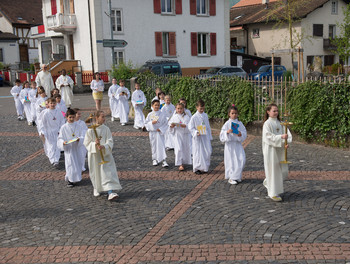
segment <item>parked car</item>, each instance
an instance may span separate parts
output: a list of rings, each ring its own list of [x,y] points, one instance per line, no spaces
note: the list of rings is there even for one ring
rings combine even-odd
[[[139,73],[142,73],[148,71],[152,72],[157,75],[182,75],[182,72],[180,64],[175,60],[149,60],[140,68]]]
[[[209,69],[203,74],[198,75],[199,80],[200,79],[203,79],[210,78],[218,76],[235,76],[243,78],[248,77],[248,75],[241,67],[235,66],[222,66],[218,67],[214,67]]]
[[[264,65],[260,67],[256,73],[252,73],[248,75],[254,80],[261,80],[265,79],[270,80],[272,79],[272,66],[270,65]],[[274,65],[274,79],[277,80],[282,79],[283,75],[286,71],[286,69],[284,66],[278,65]]]

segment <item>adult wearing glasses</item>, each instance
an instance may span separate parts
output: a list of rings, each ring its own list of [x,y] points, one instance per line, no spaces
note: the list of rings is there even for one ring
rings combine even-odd
[[[35,81],[37,85],[37,87],[41,86],[44,87],[46,95],[49,96],[50,96],[51,92],[55,87],[51,74],[47,69],[48,69],[47,65],[46,64],[42,64],[41,69],[42,69],[37,75]]]

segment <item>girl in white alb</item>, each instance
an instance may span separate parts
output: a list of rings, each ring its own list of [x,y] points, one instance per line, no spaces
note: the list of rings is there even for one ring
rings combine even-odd
[[[29,97],[29,93],[31,89],[30,90],[30,85],[28,81],[25,81],[23,84],[24,86],[22,90],[21,91],[19,96],[24,108],[24,110],[28,124],[28,125],[32,125],[32,121],[31,108],[31,103]]]
[[[135,113],[134,124],[134,128],[136,129],[140,129],[144,128],[145,121],[145,117],[143,113],[143,108],[145,107],[147,100],[143,92],[143,91],[140,90],[140,84],[136,83],[135,84],[135,90],[132,94],[131,101],[134,108]]]
[[[113,121],[116,119],[114,118],[119,118],[118,107],[117,91],[119,87],[119,86],[117,83],[116,77],[112,79],[112,84],[109,89],[108,92],[109,101],[111,113],[111,121]]]

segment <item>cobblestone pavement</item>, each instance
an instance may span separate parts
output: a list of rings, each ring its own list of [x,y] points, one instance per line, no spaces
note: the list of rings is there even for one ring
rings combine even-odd
[[[1,98],[5,91],[0,90],[0,144],[1,149],[0,164],[0,263],[239,263],[263,264],[268,263],[304,263],[308,264],[329,263],[350,263],[350,152],[297,142],[293,143],[289,151],[289,158],[293,163],[290,167],[289,179],[285,183],[284,203],[275,203],[266,198],[266,189],[261,185],[264,177],[261,144],[261,137],[249,136],[244,144],[247,160],[242,183],[236,186],[229,185],[224,179],[223,147],[218,138],[218,131],[214,131],[212,163],[208,174],[195,175],[189,166],[185,172],[178,172],[174,164],[174,151],[167,152],[170,168],[152,167],[148,134],[132,128],[132,119],[128,126],[122,127],[118,121],[105,123],[111,128],[115,142],[113,153],[123,189],[117,202],[108,202],[105,195],[97,198],[92,196],[92,187],[87,172],[83,174],[83,181],[75,188],[66,188],[64,181],[64,168],[63,153],[58,169],[53,168],[43,153],[41,142],[36,133],[36,129],[16,120],[12,98]],[[74,105],[83,109],[83,117],[87,117],[94,105],[90,94],[76,95]],[[103,100],[103,107],[107,109],[107,100]]]

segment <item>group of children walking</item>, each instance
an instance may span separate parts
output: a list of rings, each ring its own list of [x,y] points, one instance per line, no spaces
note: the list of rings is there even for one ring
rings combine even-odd
[[[59,94],[55,91],[48,99],[42,86],[37,89],[34,81],[29,89],[29,83],[25,82],[23,90],[18,79],[11,92],[14,97],[19,121],[23,119],[23,108],[29,125],[36,124],[39,134],[43,140],[45,152],[52,164],[57,167],[60,156],[60,150],[65,152],[66,181],[69,187],[73,187],[77,182],[81,181],[87,151],[90,176],[94,190],[94,196],[99,196],[101,192],[108,192],[108,199],[113,200],[119,197],[115,191],[121,190],[121,186],[118,178],[114,159],[112,155],[113,141],[112,135],[108,127],[104,125],[105,121],[105,112],[97,111],[95,117],[96,126],[92,129],[88,129],[85,123],[80,120],[81,112],[77,109],[66,109]],[[185,165],[192,165],[194,174],[208,173],[212,151],[211,141],[212,135],[208,117],[205,111],[205,102],[199,99],[196,104],[196,113],[192,116],[190,111],[186,107],[186,100],[182,97],[175,106],[171,102],[171,98],[160,91],[151,103],[152,110],[145,119],[143,111],[147,101],[145,95],[140,89],[140,85],[136,84],[130,100],[135,110],[134,129],[146,129],[149,133],[152,156],[152,163],[155,167],[161,162],[163,167],[168,167],[166,151],[174,148],[175,164],[181,172],[185,170]],[[263,128],[263,148],[265,175],[264,185],[268,191],[268,196],[274,201],[283,201],[279,195],[283,192],[283,181],[288,173],[288,165],[279,163],[283,158],[283,148],[288,147],[283,140],[291,141],[291,133],[284,134],[279,118],[277,105],[271,104],[266,108],[265,121]],[[237,119],[239,114],[237,106],[233,105],[228,108],[228,120],[223,126],[220,133],[220,141],[225,144],[224,154],[225,176],[229,184],[238,184],[242,179],[242,173],[245,163],[245,153],[242,144],[247,137],[247,132],[242,122]],[[125,81],[119,80],[119,86],[114,78],[108,92],[110,102],[112,121],[119,117],[122,126],[128,122],[130,92],[124,85]]]

